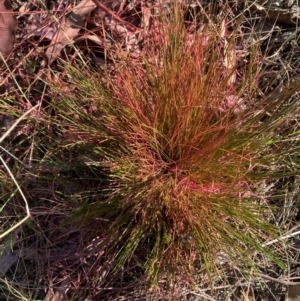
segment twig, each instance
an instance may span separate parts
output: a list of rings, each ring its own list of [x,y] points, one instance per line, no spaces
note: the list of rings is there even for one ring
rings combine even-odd
[[[300,282],[291,282],[287,280],[275,278],[272,277],[261,273],[255,273],[254,276],[258,276],[267,280],[278,283],[288,286],[296,285],[300,284]],[[236,267],[233,268],[235,269],[241,273],[240,269]]]
[[[108,14],[116,21],[124,25],[126,28],[132,32],[134,32],[138,29],[137,28],[128,22],[119,17],[118,15],[109,9],[102,3],[98,0],[92,0],[96,5]]]
[[[300,231],[295,231],[297,232],[293,232],[293,233],[282,236],[277,239],[275,239],[266,243],[263,244],[263,247],[265,247],[280,241],[293,237],[299,234],[300,234]]]
[[[298,285],[300,282],[289,282],[291,281],[275,278],[274,278],[270,276],[264,274],[260,274],[260,272],[258,275],[263,278],[274,282],[282,284],[287,286]]]

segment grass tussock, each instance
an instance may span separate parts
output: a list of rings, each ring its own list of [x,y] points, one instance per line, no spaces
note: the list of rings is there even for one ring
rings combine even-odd
[[[105,243],[110,243],[109,252],[114,252],[118,269],[139,254],[144,254],[143,265],[151,282],[157,282],[165,272],[172,279],[179,274],[192,275],[195,268],[204,267],[210,273],[217,270],[219,265],[218,255],[224,254],[236,264],[252,265],[251,254],[257,251],[280,263],[269,249],[263,246],[264,242],[277,236],[279,232],[272,223],[272,207],[264,188],[266,182],[297,174],[296,160],[299,149],[298,135],[299,129],[296,122],[292,122],[298,113],[299,100],[295,97],[298,83],[292,83],[286,88],[264,95],[259,94],[259,85],[264,73],[259,62],[261,54],[258,47],[252,45],[251,54],[246,57],[235,51],[236,33],[226,36],[226,44],[220,45],[223,35],[227,28],[225,22],[215,23],[207,22],[200,28],[196,29],[184,22],[186,12],[177,7],[167,19],[160,15],[150,33],[152,42],[141,50],[137,58],[118,48],[114,53],[113,70],[95,71],[88,69],[80,70],[68,67],[74,90],[61,96],[54,108],[65,124],[64,139],[66,148],[73,149],[87,166],[101,174],[101,189],[88,205],[83,204],[75,214],[74,219],[88,222],[99,216],[111,220]]]

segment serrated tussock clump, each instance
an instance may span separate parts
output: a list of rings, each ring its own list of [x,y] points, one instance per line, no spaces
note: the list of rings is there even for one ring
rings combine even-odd
[[[297,87],[296,82],[285,89],[262,96],[257,92],[264,72],[259,61],[261,55],[257,47],[253,46],[248,56],[242,55],[235,50],[235,31],[226,37],[226,43],[221,46],[223,22],[212,25],[209,21],[194,31],[184,21],[184,11],[175,8],[170,16],[157,18],[156,26],[149,34],[152,42],[145,45],[135,57],[120,49],[116,49],[111,71],[78,70],[68,67],[76,92],[64,94],[55,109],[66,121],[67,126],[64,136],[68,146],[76,151],[88,167],[100,171],[102,182],[98,197],[90,204],[79,209],[75,216],[87,221],[97,217],[105,217],[111,221],[107,241],[112,242],[110,251],[116,253],[117,267],[121,267],[134,256],[144,253],[142,261],[150,280],[156,282],[165,271],[171,278],[181,272],[191,276],[195,267],[203,265],[211,273],[218,264],[217,255],[222,253],[237,263],[251,265],[251,254],[255,251],[268,255],[275,260],[274,254],[263,247],[263,242],[277,235],[278,231],[270,222],[272,209],[268,202],[268,194],[260,192],[264,182],[298,173],[292,164],[299,147],[296,138],[297,128],[291,126],[287,120],[292,120],[296,114],[299,100],[294,97]]]

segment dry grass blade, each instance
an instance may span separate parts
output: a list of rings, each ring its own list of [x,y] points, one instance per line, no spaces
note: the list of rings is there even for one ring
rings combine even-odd
[[[25,196],[22,190],[14,176],[10,169],[6,163],[3,159],[1,155],[0,157],[1,161],[17,188],[24,201],[25,205],[26,212],[26,216],[21,220],[17,223],[12,226],[6,231],[4,233],[0,234],[0,239],[4,238],[6,236],[14,230],[20,226],[29,218],[30,218],[30,210]],[[0,139],[0,143],[7,137],[22,120],[39,106],[37,105],[36,105],[29,110],[16,120],[12,126],[2,135]]]

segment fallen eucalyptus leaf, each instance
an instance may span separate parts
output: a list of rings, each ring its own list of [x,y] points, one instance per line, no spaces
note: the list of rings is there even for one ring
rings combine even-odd
[[[48,59],[50,64],[55,60],[59,53],[65,46],[74,42],[74,39],[78,34],[83,25],[84,20],[86,15],[90,13],[96,6],[91,0],[83,0],[73,9],[71,13],[68,14],[65,23],[61,25],[59,29],[54,36],[49,47],[46,52]]]
[[[13,49],[15,40],[15,29],[17,25],[17,22],[13,15],[12,6],[9,0],[0,0],[0,53],[4,56],[6,56],[10,54]]]

